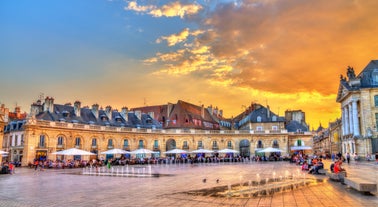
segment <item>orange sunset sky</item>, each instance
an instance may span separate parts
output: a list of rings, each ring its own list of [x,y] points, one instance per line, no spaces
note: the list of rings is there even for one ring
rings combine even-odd
[[[16,104],[29,113],[31,103],[35,101],[41,93],[55,98],[55,103],[62,104],[79,100],[85,106],[97,103],[104,107],[110,105],[114,108],[158,105],[183,100],[197,105],[216,106],[223,110],[225,118],[238,115],[252,102],[269,105],[273,112],[282,116],[286,110],[303,110],[311,129],[318,127],[320,122],[325,127],[340,116],[340,106],[335,100],[341,73],[345,76],[347,66],[353,66],[357,75],[372,59],[378,59],[378,0],[257,0],[231,1],[227,0],[175,1],[93,1],[0,1],[0,8],[0,94],[0,102],[12,110]]]

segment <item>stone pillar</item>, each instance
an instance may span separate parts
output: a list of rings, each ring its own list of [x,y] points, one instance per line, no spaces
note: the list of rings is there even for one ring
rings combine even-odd
[[[352,114],[353,118],[352,116],[353,122],[353,134],[355,137],[359,137],[360,136],[359,127],[358,112],[357,105],[357,101],[355,100],[353,100],[352,105]]]
[[[344,135],[348,134],[346,132],[346,123],[345,119],[346,121],[345,116],[345,107],[341,108],[341,119],[342,117],[341,121],[342,125],[342,129],[343,135]]]
[[[345,118],[344,122],[345,126],[345,135],[349,134],[349,113],[348,108],[346,105],[344,108]]]
[[[349,124],[349,134],[353,134],[353,120],[352,115],[353,117],[352,112],[352,107],[350,102],[348,105]]]

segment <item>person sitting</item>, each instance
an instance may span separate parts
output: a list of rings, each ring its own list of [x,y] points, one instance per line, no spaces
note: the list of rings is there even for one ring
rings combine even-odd
[[[334,168],[335,164],[339,161],[336,160],[335,162],[330,165],[330,170],[333,174],[334,172]]]
[[[334,173],[338,175],[338,177],[343,184],[344,181],[344,177],[347,177],[347,174],[345,169],[341,167],[343,166],[342,165],[343,161],[341,159],[337,161],[334,166]]]
[[[322,159],[319,159],[316,164],[314,168],[314,174],[320,174],[319,171],[319,169],[323,169],[324,167],[324,163],[323,165]]]
[[[309,167],[307,161],[303,161],[305,162],[303,163],[301,169],[303,170],[301,171],[305,171],[309,170]]]

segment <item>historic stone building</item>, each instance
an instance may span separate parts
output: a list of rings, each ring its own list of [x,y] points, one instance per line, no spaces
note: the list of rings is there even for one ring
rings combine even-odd
[[[75,148],[93,152],[99,157],[104,156],[101,152],[114,148],[120,148],[129,151],[144,148],[159,152],[153,156],[165,156],[163,152],[176,148],[192,151],[198,149],[209,149],[214,151],[226,148],[238,150],[241,156],[252,156],[258,153],[259,148],[274,147],[282,149],[284,155],[289,154],[291,147],[305,144],[311,146],[312,142],[312,133],[292,133],[281,127],[276,130],[267,129],[261,130],[225,130],[221,129],[215,130],[211,127],[207,129],[183,128],[177,128],[163,129],[158,121],[153,118],[152,114],[129,110],[125,106],[120,113],[109,106],[104,109],[99,108],[96,103],[92,108],[80,106],[81,102],[75,102],[73,106],[69,104],[55,104],[53,98],[47,97],[44,102],[38,101],[31,105],[31,114],[22,124],[13,126],[14,131],[20,130],[23,134],[16,139],[12,139],[11,144],[14,140],[15,147],[22,149],[22,155],[18,154],[16,158],[22,157],[22,165],[24,166],[36,159],[63,159],[53,153],[64,149]],[[89,159],[87,156],[82,159]]]
[[[356,153],[362,156],[373,153],[378,152],[377,132],[378,124],[378,60],[373,60],[356,76],[353,67],[347,67],[347,76],[345,77],[341,74],[337,98],[336,100],[341,106],[342,138],[342,153]]]
[[[1,146],[0,150],[6,151],[8,151],[4,149],[3,141],[4,133],[4,129],[8,121],[8,117],[9,109],[7,108],[2,104],[0,107],[0,140]],[[0,155],[0,163],[2,163],[2,155]]]

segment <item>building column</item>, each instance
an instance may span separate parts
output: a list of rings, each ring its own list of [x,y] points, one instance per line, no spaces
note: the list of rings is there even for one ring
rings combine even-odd
[[[353,117],[352,112],[352,107],[350,102],[348,105],[349,124],[349,134],[354,134],[353,129],[353,120],[352,115]]]
[[[343,107],[341,108],[342,116],[342,135],[346,135],[347,134],[346,131],[346,116],[345,107]]]
[[[344,122],[345,126],[345,135],[349,134],[349,115],[348,106],[345,106],[344,108],[345,118]]]
[[[353,135],[356,137],[359,137],[360,136],[359,127],[358,113],[357,104],[357,100],[353,100],[352,105],[353,122],[353,133],[354,131]]]

